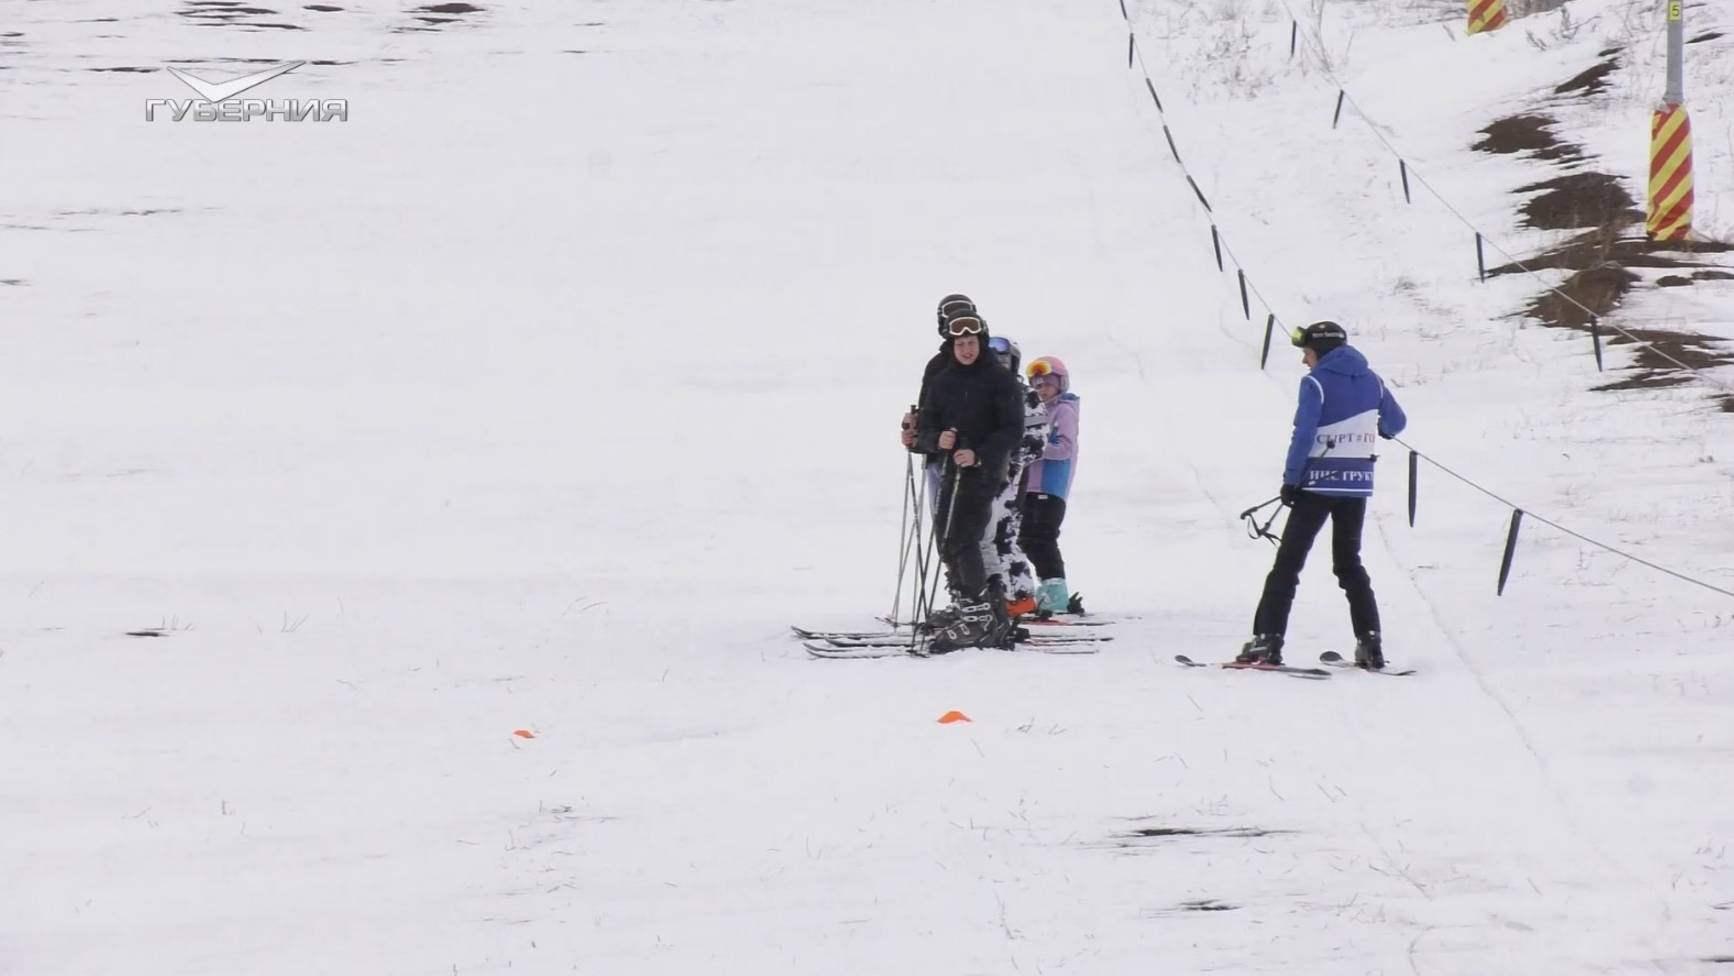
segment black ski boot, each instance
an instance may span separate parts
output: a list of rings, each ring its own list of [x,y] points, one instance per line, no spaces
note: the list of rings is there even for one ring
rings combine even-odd
[[[1385,660],[1382,650],[1381,634],[1374,632],[1358,635],[1354,658],[1356,666],[1368,670],[1384,670]]]
[[[918,622],[915,627],[916,632],[924,634],[938,634],[955,622],[960,614],[960,606],[967,601],[961,598],[947,585],[947,594],[951,601],[950,605],[939,609],[930,609],[925,619]]]
[[[931,611],[925,620],[921,621],[916,627],[917,632],[927,634],[939,633],[956,621],[959,614],[958,604],[954,603],[949,606]]]
[[[1011,647],[1015,639],[1015,625],[1007,606],[1003,581],[998,575],[989,578],[985,600],[989,605],[992,618],[979,646],[1007,649]]]
[[[1239,664],[1258,664],[1283,665],[1282,652],[1284,636],[1276,634],[1255,635],[1244,647],[1234,661]]]
[[[1018,627],[1009,613],[1003,600],[996,600],[990,597],[989,601],[991,620],[988,631],[980,646],[1006,649],[1010,649],[1019,638],[1020,631],[1027,638],[1028,631]]]
[[[992,600],[978,598],[972,601],[959,603],[956,608],[958,612],[954,620],[937,633],[928,646],[928,653],[941,654],[969,647],[984,646],[993,626]]]

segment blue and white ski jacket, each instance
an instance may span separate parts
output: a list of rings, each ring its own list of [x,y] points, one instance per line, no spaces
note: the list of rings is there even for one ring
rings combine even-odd
[[[1368,497],[1373,494],[1375,449],[1378,437],[1391,438],[1403,432],[1407,418],[1398,403],[1358,350],[1346,345],[1327,352],[1300,383],[1297,409],[1283,480],[1306,491],[1341,497]]]
[[[1078,422],[1080,399],[1076,394],[1067,391],[1047,405],[1049,429],[1041,456],[1030,465],[1026,482],[1026,492],[1050,495],[1064,499],[1068,496],[1073,479],[1078,446]]]

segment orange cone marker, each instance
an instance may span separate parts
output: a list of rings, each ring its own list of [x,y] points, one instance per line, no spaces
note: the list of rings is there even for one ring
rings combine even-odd
[[[950,724],[960,722],[971,722],[972,720],[965,714],[960,711],[953,710],[947,712],[938,719],[938,724]]]
[[[534,733],[527,729],[515,729],[512,734],[520,738],[531,739],[535,737]]]

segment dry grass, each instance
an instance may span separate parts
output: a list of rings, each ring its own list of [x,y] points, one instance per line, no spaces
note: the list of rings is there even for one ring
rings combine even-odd
[[[1526,17],[1549,12],[1563,8],[1569,0],[1508,0],[1507,5],[1508,14],[1516,18]]]

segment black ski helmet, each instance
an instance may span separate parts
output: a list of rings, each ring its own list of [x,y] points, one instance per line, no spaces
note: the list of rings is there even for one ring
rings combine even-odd
[[[1339,324],[1333,321],[1323,320],[1312,323],[1302,329],[1298,329],[1291,333],[1291,343],[1297,347],[1312,349],[1321,356],[1345,344],[1348,338],[1346,330]]]
[[[940,300],[937,310],[937,322],[939,334],[943,337],[949,338],[946,329],[947,323],[952,318],[962,315],[979,315],[973,302],[967,295],[959,294],[950,294]]]

